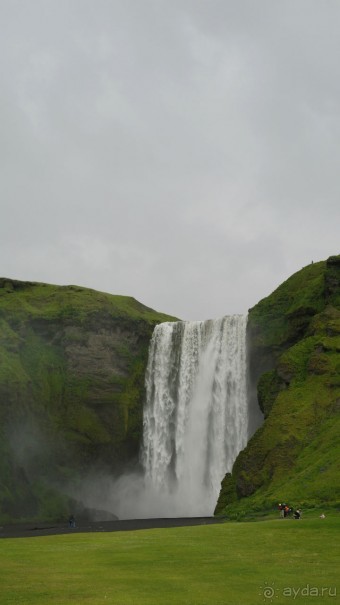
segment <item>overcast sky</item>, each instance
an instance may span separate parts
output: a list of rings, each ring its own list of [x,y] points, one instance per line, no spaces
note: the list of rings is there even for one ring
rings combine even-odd
[[[7,277],[66,285],[76,284],[112,293],[130,295],[151,307],[187,320],[204,319],[245,312],[301,267],[340,252],[340,0],[0,0],[1,125],[0,198],[0,274]]]

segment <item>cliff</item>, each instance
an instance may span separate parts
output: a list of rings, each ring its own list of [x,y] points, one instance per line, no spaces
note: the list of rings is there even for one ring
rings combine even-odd
[[[74,494],[88,474],[105,473],[112,477],[130,464],[137,463],[142,429],[142,414],[144,398],[144,378],[149,342],[154,326],[158,323],[175,319],[149,309],[132,298],[106,294],[75,286],[63,287],[1,278],[0,283],[0,522],[18,519],[63,519],[69,512],[68,486]],[[224,478],[215,514],[234,518],[274,509],[279,501],[285,500],[293,506],[334,506],[340,503],[340,256],[334,256],[325,261],[309,265],[291,277],[274,292],[248,312],[248,337],[250,380],[249,385],[264,414],[264,422],[238,457],[231,473]]]
[[[258,401],[265,417],[264,422],[238,457],[231,472],[223,481],[215,513],[238,518],[255,511],[273,510],[277,503],[284,500],[297,507],[332,506],[340,503],[340,260],[340,256],[333,256],[326,261],[309,265],[291,277],[274,292],[249,311],[248,331],[250,386],[256,385]]]
[[[112,474],[119,470],[129,461],[137,459],[142,429],[142,414],[144,395],[144,378],[149,341],[154,327],[157,323],[174,319],[149,309],[132,298],[106,294],[75,286],[63,287],[1,278],[0,286],[0,518],[3,522],[10,519],[27,518],[53,519],[67,513],[67,502],[63,494],[63,486],[70,484],[76,486],[79,479],[88,472],[106,469]]]

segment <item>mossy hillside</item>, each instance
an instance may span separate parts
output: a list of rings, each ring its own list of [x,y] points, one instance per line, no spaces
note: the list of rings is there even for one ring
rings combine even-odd
[[[122,318],[151,321],[152,322],[167,321],[174,319],[147,307],[132,297],[108,294],[91,289],[73,285],[67,286],[61,286],[35,282],[24,282],[0,277],[1,316],[8,310],[15,312],[17,318],[27,318],[27,316],[49,319],[71,318],[86,319],[89,314],[97,312],[103,313],[105,311],[115,318]],[[12,293],[16,296],[9,297]]]
[[[54,517],[56,509],[62,512],[58,491],[60,485],[76,482],[80,476],[95,467],[115,472],[125,463],[137,456],[142,428],[142,412],[144,393],[144,377],[149,341],[155,324],[173,319],[166,315],[157,313],[130,297],[114,296],[75,286],[63,287],[1,279],[0,284],[0,417],[1,423],[0,500],[2,516],[19,517],[37,515],[41,518]]]
[[[216,513],[231,515],[249,514],[253,511],[271,509],[281,500],[285,500],[296,506],[334,506],[340,503],[340,331],[340,257],[333,257],[326,262],[314,264],[297,273],[268,298],[261,302],[249,313],[250,352],[252,359],[253,378],[258,378],[258,398],[265,415],[265,421],[236,460],[232,473],[223,482]],[[260,368],[268,370],[261,374]]]
[[[285,282],[272,294],[259,302],[256,306],[249,310],[247,331],[248,335],[250,366],[251,379],[256,382],[263,373],[273,369],[279,356],[288,348],[300,340],[305,333],[312,318],[325,308],[325,280],[326,262],[322,261],[307,266],[292,276]]]

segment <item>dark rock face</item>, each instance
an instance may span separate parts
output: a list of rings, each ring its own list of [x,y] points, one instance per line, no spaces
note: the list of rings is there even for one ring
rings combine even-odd
[[[74,286],[61,287],[2,279],[0,285],[0,418],[1,422],[0,447],[0,480],[2,487],[0,494],[1,514],[5,518],[31,517],[37,515],[44,520],[66,513],[67,504],[62,495],[63,486],[69,483],[75,484],[86,473],[100,470],[115,473],[130,461],[137,460],[142,430],[142,415],[144,396],[144,377],[150,337],[156,323],[173,319],[157,313],[128,297],[113,296]]]

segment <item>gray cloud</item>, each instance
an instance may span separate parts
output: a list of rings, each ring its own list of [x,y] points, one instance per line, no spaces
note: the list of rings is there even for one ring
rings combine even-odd
[[[61,284],[74,283],[114,293],[132,295],[148,305],[186,319],[203,319],[246,310],[302,266],[338,252],[339,195],[338,152],[340,137],[340,40],[338,34],[340,7],[336,0],[241,1],[209,0],[97,0],[2,0],[0,7],[1,95],[1,211],[0,238],[2,275]]]

